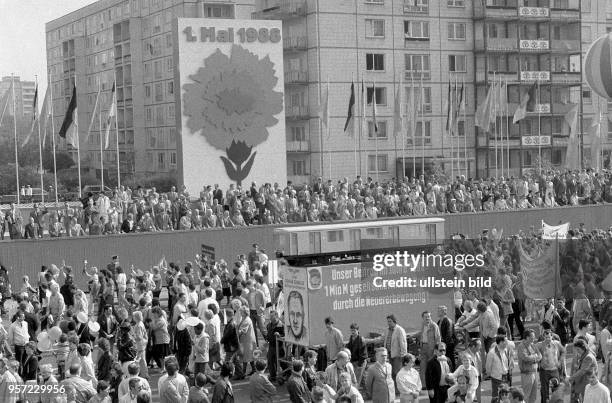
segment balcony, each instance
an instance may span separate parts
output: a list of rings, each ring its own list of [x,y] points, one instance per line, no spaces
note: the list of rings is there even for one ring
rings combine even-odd
[[[473,1],[474,13],[474,18],[477,19],[507,20],[517,20],[517,2],[509,1],[507,6],[487,6],[483,5],[481,1]]]
[[[545,7],[518,7],[518,14],[519,18],[529,21],[537,21],[548,20],[551,14],[550,9]]]
[[[422,79],[425,80],[431,80],[431,71],[429,71],[405,70],[405,80],[409,81],[412,80],[417,81]]]
[[[489,83],[493,82],[493,76],[497,80],[501,79],[502,81],[506,81],[510,83],[518,81],[518,72],[503,72],[495,71],[497,72],[489,71],[488,74],[488,81]],[[476,75],[476,82],[485,82],[485,71],[477,70]]]
[[[475,44],[476,50],[491,52],[513,52],[518,51],[517,38],[487,38],[485,46],[485,40],[481,39],[477,39]]]
[[[416,0],[418,1],[412,0],[404,0],[404,4],[403,9],[404,13],[409,14],[429,14],[429,6],[427,2]]]
[[[564,115],[568,113],[575,105],[570,103],[553,103],[553,106],[552,113],[558,115]]]
[[[308,73],[304,71],[286,71],[284,74],[285,82],[286,86],[288,84],[294,84],[303,85],[308,84]]]
[[[286,144],[286,150],[287,152],[296,153],[300,153],[309,152],[309,142],[307,141],[288,141]]]
[[[553,72],[552,77],[552,84],[581,84],[581,76],[580,72]]]
[[[310,118],[309,113],[308,107],[306,106],[290,106],[285,109],[286,118],[290,120],[306,120]]]
[[[521,71],[520,74],[520,80],[521,82],[525,82],[542,81],[546,82],[550,81],[550,71]]]
[[[276,19],[287,19],[291,18],[302,17],[306,15],[307,9],[306,0],[277,0],[275,5],[272,6],[257,12],[252,13],[252,19],[261,19],[265,20]]]
[[[551,21],[566,21],[580,22],[581,17],[579,8],[573,9],[559,9],[551,8]]]
[[[284,50],[289,51],[300,51],[307,50],[307,36],[288,36],[283,38],[283,46]]]
[[[563,52],[561,53],[570,52],[580,52],[580,41],[576,40],[553,40],[551,44],[551,49],[555,52]]]
[[[519,46],[521,51],[528,52],[537,52],[548,51],[550,48],[550,42],[547,40],[519,40]]]

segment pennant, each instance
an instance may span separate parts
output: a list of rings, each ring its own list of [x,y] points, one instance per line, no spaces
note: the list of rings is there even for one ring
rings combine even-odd
[[[565,116],[565,121],[569,126],[570,133],[569,134],[568,145],[566,151],[566,157],[565,164],[566,168],[572,170],[579,169],[579,151],[578,153],[579,140],[577,134],[578,112],[579,104],[575,104]]]
[[[328,80],[325,94],[324,94],[320,103],[321,107],[319,114],[319,116],[321,120],[327,131],[328,136],[330,135],[329,124],[329,80]]]
[[[377,116],[376,97],[376,89],[375,82],[373,83],[372,100],[371,98],[372,104],[372,111],[374,138],[375,136],[376,139],[378,131],[377,120],[376,114]]]
[[[485,131],[489,131],[491,123],[492,111],[494,94],[495,90],[495,82],[489,88],[487,95],[484,101],[477,109],[475,116],[475,125],[479,127]]]
[[[116,116],[117,103],[116,102],[116,93],[115,82],[113,85],[111,92],[111,105],[110,105],[106,122],[105,143],[105,149],[109,149],[110,138],[110,134],[112,118]]]
[[[362,88],[361,92],[362,100],[362,127],[363,131],[366,135],[367,137],[368,131],[368,124],[366,116],[367,104],[367,92],[363,79],[362,80]]]
[[[42,127],[44,128],[42,142],[42,147],[44,148],[46,143],[47,127],[48,121],[51,115],[51,102],[50,87],[50,83],[46,91],[41,110],[41,115],[39,119],[42,121]]]
[[[38,110],[37,106],[38,98],[38,85],[36,84],[35,90],[32,107],[33,113],[31,127],[27,135],[21,145],[21,147],[24,147],[29,141],[34,131],[36,123],[38,120]]]
[[[454,126],[458,124],[459,116],[463,102],[464,90],[464,84],[463,81],[460,90],[455,94],[456,96],[456,107],[454,111],[453,122]]]
[[[452,92],[450,79],[449,78],[448,87],[447,108],[446,130],[449,134],[450,136],[450,131],[453,126],[452,124],[453,112]]]
[[[521,99],[521,101],[514,114],[513,120],[513,124],[515,124],[526,117],[528,110],[533,111],[535,106],[535,93],[536,83],[534,83],[526,92]]]
[[[348,108],[347,117],[344,127],[344,132],[346,132],[349,125],[352,125],[352,129],[349,133],[349,135],[354,136],[354,113],[355,97],[355,93],[354,82],[352,82],[351,85],[351,92],[349,100]]]
[[[77,98],[76,84],[73,88],[72,96],[68,107],[61,127],[59,132],[59,136],[66,139],[67,144],[69,144],[76,148],[79,148],[78,123]]]
[[[399,86],[396,91],[394,110],[394,132],[395,136],[403,134],[405,124],[404,119],[404,115],[403,113],[404,103],[402,98],[403,90],[402,78],[400,74],[400,79]]]
[[[99,84],[99,86],[92,114],[90,122],[88,129],[86,138],[89,138],[89,136],[93,127],[95,121],[96,113],[97,109],[98,111],[99,100],[101,92],[101,87]],[[100,130],[101,132],[101,127]]]

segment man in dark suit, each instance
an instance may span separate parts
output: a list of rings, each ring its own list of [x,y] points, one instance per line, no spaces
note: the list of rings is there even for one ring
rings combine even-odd
[[[26,302],[19,302],[19,311],[11,319],[11,323],[15,321],[19,312],[23,312],[24,316],[24,320],[28,326],[28,332],[31,340],[36,340],[36,333],[40,327],[40,323],[36,315],[27,311],[28,307]]]
[[[250,377],[249,384],[250,396],[252,402],[272,402],[276,392],[276,388],[267,377],[264,373],[266,366],[266,362],[260,359],[255,362],[256,372]]]
[[[8,228],[9,234],[11,239],[21,239],[21,230],[18,226],[18,219],[21,219],[22,216],[20,211],[16,207],[14,203],[11,203],[10,208],[5,215],[5,224]]]
[[[447,399],[447,393],[449,386],[446,381],[447,376],[451,373],[453,369],[450,362],[445,355],[446,351],[446,344],[441,342],[436,344],[434,351],[435,356],[427,363],[426,370],[426,387],[429,395],[430,403],[445,403]]]
[[[276,348],[276,342],[278,337],[284,337],[284,328],[283,324],[280,320],[277,311],[272,310],[270,313],[270,321],[267,326],[267,330],[265,338],[268,343],[267,363],[269,363],[270,381],[275,381],[277,374],[277,356],[282,357],[284,356],[283,343],[279,343],[279,352]]]
[[[103,313],[98,319],[100,326],[99,336],[107,339],[110,343],[112,352],[113,347],[115,343],[115,339],[118,323],[113,313],[113,309],[111,305],[105,305]]]
[[[452,366],[455,366],[454,352],[455,344],[455,336],[453,322],[447,315],[447,307],[443,305],[438,307],[438,311],[439,321],[437,322],[440,332],[441,337],[441,341],[446,344],[446,356],[450,361]]]
[[[351,353],[351,362],[355,370],[355,373],[358,379],[358,381],[362,377],[362,373],[365,369],[365,365],[367,358],[367,352],[366,345],[365,341],[363,337],[359,332],[359,327],[357,323],[350,324],[350,335],[347,347]]]
[[[121,226],[121,232],[124,233],[128,233],[135,232],[136,226],[133,215],[132,213],[129,213],[127,217],[123,222]]]
[[[27,239],[34,239],[38,238],[39,234],[39,225],[35,223],[35,221],[33,217],[29,217],[29,221],[26,225],[24,231],[24,238]]]

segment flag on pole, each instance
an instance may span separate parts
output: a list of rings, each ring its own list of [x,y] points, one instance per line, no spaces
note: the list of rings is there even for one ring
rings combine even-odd
[[[591,167],[597,170],[600,168],[601,150],[601,141],[600,130],[601,122],[603,118],[603,114],[600,112],[598,117],[593,119],[593,121],[589,130],[589,134],[591,141]]]
[[[47,132],[46,129],[49,119],[51,115],[51,106],[50,87],[49,89],[50,83],[46,91],[41,110],[41,115],[39,119],[42,121],[42,127],[45,129],[43,133],[42,143],[42,147],[45,147],[46,140],[46,136]]]
[[[505,112],[507,104],[507,83],[502,83],[501,77],[497,87],[496,96],[496,112],[497,116],[503,116]]]
[[[534,83],[527,91],[523,96],[519,105],[514,114],[513,120],[513,124],[517,123],[521,120],[525,118],[528,110],[529,109],[533,110],[535,103],[535,97],[536,83]]]
[[[1,126],[3,119],[5,113],[8,106],[9,100],[9,95],[11,94],[12,88],[12,81],[9,87],[0,100],[0,107],[2,108],[2,112],[0,116],[0,126]]]
[[[377,121],[376,114],[377,116],[376,97],[376,92],[375,81],[373,84],[373,88],[371,100],[372,104],[372,110],[373,128],[373,132],[375,139],[377,136],[378,130]]]
[[[109,109],[107,118],[106,122],[105,143],[105,149],[109,149],[110,139],[110,134],[112,118],[116,116],[116,111],[117,107],[116,102],[116,93],[115,82],[113,85],[111,92],[111,104]]]
[[[579,152],[578,148],[579,144],[577,133],[578,113],[579,104],[575,104],[565,116],[565,121],[569,126],[570,133],[569,134],[568,144],[566,152],[566,156],[565,165],[567,169],[574,170],[579,168]]]
[[[35,90],[32,107],[33,114],[31,126],[30,130],[27,135],[23,141],[20,147],[24,147],[29,141],[31,137],[34,132],[35,126],[38,119],[38,112],[37,108],[38,96],[38,85],[36,84]]]
[[[88,127],[87,136],[85,137],[89,138],[89,136],[93,127],[95,120],[96,115],[96,111],[98,110],[100,94],[101,94],[101,87],[99,84],[99,86],[95,102],[94,107],[91,118],[90,123]],[[100,130],[101,132],[101,127]]]
[[[477,109],[475,116],[475,125],[481,128],[486,131],[488,131],[490,127],[491,123],[492,111],[494,102],[495,82],[489,88],[487,95],[484,101]]]
[[[348,132],[350,136],[354,137],[354,127],[355,129],[354,120],[354,114],[355,98],[355,94],[354,81],[351,84],[351,92],[349,100],[348,108],[347,117],[344,127],[344,132],[346,132],[350,124],[352,129]]]
[[[453,115],[454,117],[453,108],[451,84],[450,79],[449,78],[448,87],[447,108],[446,130],[449,134],[452,127],[453,127],[452,123]]]
[[[404,115],[403,111],[404,105],[402,94],[403,94],[403,88],[402,78],[400,74],[400,80],[398,89],[396,91],[394,110],[394,132],[395,136],[403,133],[405,126]]]
[[[458,121],[463,101],[464,89],[464,84],[462,83],[461,87],[457,92],[456,90],[455,97],[456,101],[455,108],[453,116],[453,126],[458,124]]]
[[[363,79],[362,80],[362,87],[361,85],[362,101],[362,127],[363,131],[366,135],[367,137],[368,133],[368,125],[366,117],[367,103],[367,92]]]
[[[76,84],[73,88],[72,96],[69,104],[61,127],[59,132],[59,136],[66,139],[67,144],[69,144],[78,149],[79,147],[77,108],[77,99]]]
[[[321,102],[320,101],[321,108],[319,112],[319,117],[324,125],[328,135],[330,134],[329,127],[329,82],[328,80],[326,89],[325,94],[323,94]]]

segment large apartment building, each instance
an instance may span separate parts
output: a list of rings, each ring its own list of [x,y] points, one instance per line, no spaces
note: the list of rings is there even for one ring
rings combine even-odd
[[[283,21],[284,69],[288,179],[301,184],[316,176],[337,177],[360,175],[383,179],[442,169],[448,174],[474,176],[517,175],[540,166],[564,166],[568,132],[565,116],[574,105],[579,104],[579,130],[585,167],[590,165],[589,135],[592,119],[608,109],[604,100],[592,93],[584,81],[582,65],[589,43],[606,31],[606,0],[192,0],[102,0],[46,24],[49,75],[52,79],[56,121],[59,126],[77,76],[83,165],[100,173],[100,133],[105,131],[105,119],[95,120],[89,136],[85,138],[99,87],[102,92],[102,112],[105,117],[113,82],[117,82],[118,110],[118,144],[122,172],[169,172],[177,166],[173,45],[171,26],[173,16],[184,17],[279,19]],[[475,126],[475,113],[493,82],[501,80],[508,97],[508,105],[495,111],[497,118],[487,133]],[[536,82],[537,102],[517,125],[512,123],[514,111]],[[401,109],[408,118],[400,132],[395,128],[395,94],[400,87],[405,102]],[[352,82],[355,86],[355,127],[344,131]],[[104,153],[105,169],[116,170],[116,139],[111,137],[111,146]],[[459,93],[464,106],[453,115],[455,123],[447,130],[449,97],[456,101]],[[325,125],[319,115],[329,87],[329,124]],[[604,161],[609,161],[611,145],[604,134]],[[608,119],[602,119],[601,132],[608,133]]]
[[[590,162],[588,133],[592,118],[605,110],[605,103],[589,90],[581,73],[584,56],[590,42],[605,32],[606,0],[342,0],[334,1],[308,0],[257,0],[256,18],[282,19],[285,49],[285,72],[288,166],[289,178],[301,182],[314,175],[351,176],[355,173],[385,179],[443,167],[447,174],[475,176],[517,175],[540,166],[540,154],[543,166],[563,167],[568,134],[563,128],[565,116],[574,103],[580,105],[578,132],[584,133],[582,152],[587,167]],[[508,105],[493,111],[498,117],[487,133],[475,127],[474,115],[492,83],[500,80],[508,98]],[[360,89],[362,79],[367,87],[366,125],[360,125],[355,142],[343,132],[352,80]],[[406,123],[404,136],[394,134],[394,97],[401,82],[408,104],[411,96],[417,103],[415,123]],[[514,112],[535,81],[539,100],[520,123],[512,124]],[[330,135],[318,117],[321,94],[325,94],[328,80],[330,89]],[[449,93],[454,100],[458,92],[465,102],[449,132],[447,128]],[[375,90],[378,131],[373,130],[371,100]],[[609,159],[610,145],[604,135],[604,159]],[[607,133],[607,122],[604,118],[601,131]]]
[[[175,170],[177,165],[175,107],[177,89],[174,84],[174,73],[172,21],[174,17],[250,19],[253,9],[253,0],[101,0],[46,24],[48,75],[52,85],[56,133],[60,126],[76,80],[82,167],[100,177],[101,165],[109,177],[116,175],[117,165],[116,156],[118,147],[121,173],[163,173]],[[111,127],[110,146],[100,153],[101,138],[106,133],[106,118],[111,101],[111,90],[115,81],[117,100],[117,127]],[[89,132],[98,91],[100,91],[101,116],[95,116]],[[76,158],[76,150],[62,141],[60,147],[66,149]],[[101,164],[101,153],[104,159]]]
[[[33,100],[35,91],[35,82],[31,81],[22,81],[19,76],[5,76],[0,79],[0,99],[2,99],[7,91],[11,91],[5,113],[11,116],[15,115],[13,111],[12,92],[12,83],[14,83],[15,106],[17,119],[29,119],[32,115]],[[0,114],[4,113],[0,110]]]

